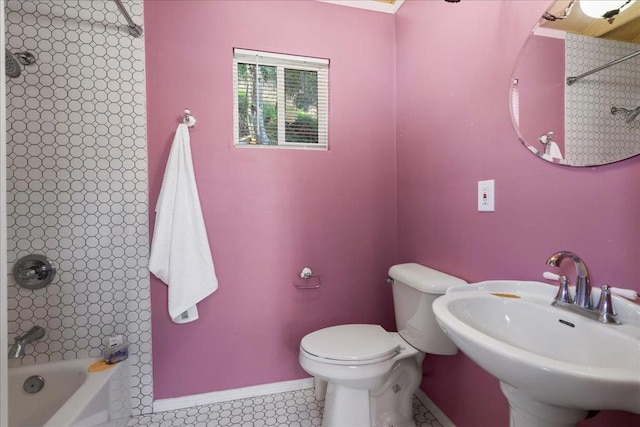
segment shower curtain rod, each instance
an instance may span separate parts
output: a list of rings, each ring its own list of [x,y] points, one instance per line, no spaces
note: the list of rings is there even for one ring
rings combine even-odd
[[[118,8],[125,18],[128,24],[129,32],[133,37],[140,37],[143,32],[142,27],[134,23],[131,17],[124,7],[124,6],[121,0],[114,0]]]
[[[640,50],[623,57],[610,62],[578,76],[572,77],[567,77],[566,81],[569,86],[581,79],[587,76],[595,73],[627,60],[639,55],[640,55]]]

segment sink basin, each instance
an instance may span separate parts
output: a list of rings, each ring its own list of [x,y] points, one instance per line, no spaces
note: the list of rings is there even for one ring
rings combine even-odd
[[[513,407],[510,392],[539,404],[583,410],[616,409],[640,413],[640,306],[614,295],[613,303],[622,325],[606,325],[574,313],[550,305],[557,291],[556,286],[538,282],[512,281],[488,281],[472,285],[454,287],[434,302],[433,309],[439,325],[467,356],[502,382],[502,388]],[[597,301],[600,291],[594,287],[593,298]]]

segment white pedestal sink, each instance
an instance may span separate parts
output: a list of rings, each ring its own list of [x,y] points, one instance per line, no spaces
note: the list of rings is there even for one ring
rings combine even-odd
[[[588,410],[621,410],[640,413],[640,306],[618,297],[612,299],[622,325],[608,325],[550,305],[558,288],[541,282],[507,281],[488,281],[476,284],[452,288],[434,302],[433,309],[440,326],[467,356],[500,380],[502,390],[510,404],[510,426],[515,427],[573,427],[588,414]],[[600,289],[593,288],[593,298],[597,301]]]

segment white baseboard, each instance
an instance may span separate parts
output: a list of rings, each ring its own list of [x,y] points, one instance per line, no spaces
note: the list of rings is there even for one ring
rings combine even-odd
[[[418,389],[415,394],[418,399],[429,411],[438,421],[443,427],[455,427],[455,425],[446,415],[440,408],[436,406],[434,402],[420,389]]]
[[[153,401],[153,413],[192,407],[254,397],[299,390],[314,387],[314,380],[311,376],[310,378],[266,384],[233,389],[173,398],[161,399]]]
[[[314,378],[311,377],[303,379],[272,383],[207,393],[179,397],[175,398],[159,399],[153,402],[153,412],[155,413],[223,402],[267,395],[300,390],[314,387]],[[457,427],[446,415],[421,389],[418,389],[415,394],[418,399],[438,421],[444,427]]]

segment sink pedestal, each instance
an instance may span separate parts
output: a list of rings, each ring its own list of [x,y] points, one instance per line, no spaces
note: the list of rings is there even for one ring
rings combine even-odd
[[[510,427],[575,427],[577,423],[586,418],[589,411],[585,410],[566,408],[534,400],[525,393],[505,383],[500,382],[500,386],[503,393],[506,396],[510,406]]]

